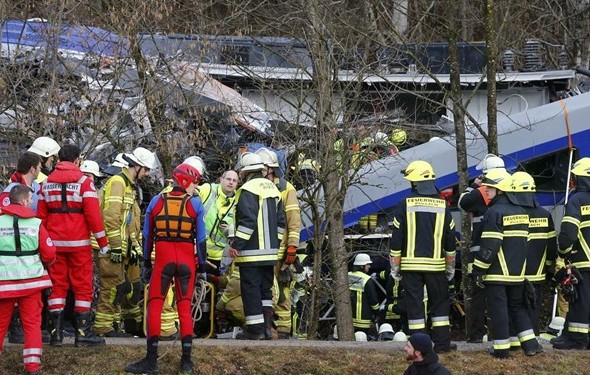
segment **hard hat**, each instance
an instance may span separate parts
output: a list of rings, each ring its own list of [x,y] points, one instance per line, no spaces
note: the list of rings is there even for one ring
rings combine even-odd
[[[154,154],[148,150],[142,147],[138,147],[130,154],[124,155],[134,163],[142,167],[150,169],[155,169],[157,165],[156,164],[156,158]]]
[[[263,147],[262,147],[255,151],[255,154],[259,155],[263,162],[267,167],[274,168],[278,168],[279,164],[277,154],[273,151],[267,148]]]
[[[512,181],[511,192],[535,192],[536,190],[535,181],[531,175],[522,171],[518,171],[520,172],[515,172],[512,176]]]
[[[400,342],[405,342],[407,341],[407,337],[405,333],[402,331],[396,332],[393,338],[393,341]]]
[[[355,341],[360,342],[367,342],[367,336],[365,332],[360,331],[356,331],[355,334]]]
[[[489,341],[488,340],[488,335],[486,334],[482,337],[482,341],[485,342]]]
[[[373,138],[374,143],[378,145],[386,146],[391,144],[389,137],[384,133],[379,131],[379,132],[376,133]]]
[[[333,338],[337,340],[339,338],[338,335],[337,325],[334,325],[333,332]]]
[[[103,177],[103,175],[100,171],[99,165],[95,161],[89,160],[84,160],[81,166],[80,167],[81,172],[86,173],[88,173],[92,174],[97,177]]]
[[[124,159],[124,155],[126,154],[120,153],[115,157],[115,159],[111,165],[111,166],[116,167],[123,168],[128,166],[128,162]]]
[[[505,167],[504,161],[499,157],[493,154],[487,154],[482,160],[476,167],[477,170],[481,170],[484,174],[491,170],[498,168],[504,169]]]
[[[173,178],[177,181],[178,185],[184,189],[187,189],[191,183],[197,184],[200,182],[201,176],[200,172],[195,168],[189,164],[185,163],[182,163],[175,168],[173,172]]]
[[[311,170],[315,172],[319,172],[321,167],[317,161],[313,159],[304,159],[298,163],[298,170]]]
[[[373,137],[367,136],[362,139],[359,145],[360,148],[365,148],[373,145],[374,143]]]
[[[553,318],[548,327],[549,328],[557,332],[561,331],[564,327],[565,323],[565,318],[557,316]]]
[[[264,164],[261,157],[255,153],[247,152],[241,155],[240,161],[241,171],[247,172],[248,171],[260,171],[264,169]]]
[[[410,163],[402,173],[404,174],[404,178],[412,182],[431,181],[435,179],[435,174],[433,169],[431,165],[427,162],[421,160],[417,160]]]
[[[506,192],[511,192],[512,179],[511,175],[505,170],[500,168],[491,169],[487,174],[485,174],[481,185],[493,187],[497,189]]]
[[[394,129],[392,133],[390,138],[392,143],[393,143],[398,146],[404,145],[407,139],[407,132],[402,129]]]
[[[577,176],[588,177],[590,177],[590,159],[589,157],[585,157],[583,158],[578,160],[573,166],[571,172],[572,173]]]
[[[206,170],[205,164],[202,158],[198,156],[190,156],[184,160],[182,164],[188,164],[192,166],[200,172],[201,176],[203,176]]]
[[[360,253],[356,255],[353,265],[358,266],[363,266],[367,264],[371,264],[372,263],[371,259],[369,255],[364,253]]]
[[[50,137],[43,136],[35,139],[33,143],[28,150],[28,151],[36,154],[43,157],[47,157],[57,155],[60,150],[60,147],[58,143]]]
[[[391,324],[387,323],[383,323],[379,328],[378,334],[380,334],[384,333],[389,332],[393,334],[394,332],[393,328],[392,328]]]

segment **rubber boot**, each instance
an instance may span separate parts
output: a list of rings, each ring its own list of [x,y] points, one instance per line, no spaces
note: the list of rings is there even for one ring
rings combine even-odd
[[[18,308],[14,308],[10,324],[8,335],[8,339],[9,343],[18,344],[24,344],[24,332],[22,327],[22,323],[20,319],[20,313]]]
[[[75,312],[76,321],[75,342],[75,347],[86,346],[102,346],[106,344],[104,338],[98,336],[94,333],[92,321],[92,314],[90,310],[86,312]]]
[[[136,374],[157,374],[158,372],[157,360],[158,354],[158,347],[159,341],[157,337],[154,337],[147,340],[147,352],[146,357],[136,362],[130,364],[125,367],[125,371]]]
[[[191,335],[186,337],[182,338],[182,345],[181,368],[181,373],[193,373],[194,364],[191,358],[192,344],[192,339]]]
[[[270,309],[264,309],[263,311],[264,323],[264,339],[267,340],[272,340],[272,332],[274,320],[274,310]]]
[[[49,344],[52,346],[62,346],[63,340],[63,311],[59,311],[57,312],[50,312],[47,320],[47,324],[48,330],[50,334]]]
[[[262,332],[259,333],[248,330],[248,328],[252,329],[255,327],[250,327],[246,326],[243,331],[239,333],[236,335],[236,339],[241,340],[265,340],[264,327],[261,328],[263,328]],[[255,326],[259,326],[258,324]]]

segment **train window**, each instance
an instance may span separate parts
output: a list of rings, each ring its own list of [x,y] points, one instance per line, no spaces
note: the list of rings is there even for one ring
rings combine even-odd
[[[523,163],[522,162],[519,169],[527,172],[535,178],[537,192],[565,192],[568,179],[568,169],[570,150],[564,149]],[[574,151],[573,161],[577,160],[576,152]]]

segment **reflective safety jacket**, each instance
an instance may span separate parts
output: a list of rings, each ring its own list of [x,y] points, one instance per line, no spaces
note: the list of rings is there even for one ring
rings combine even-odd
[[[236,214],[235,218],[236,232],[232,247],[238,250],[239,255],[235,260],[236,265],[241,266],[254,265],[258,266],[267,265],[275,265],[277,261],[278,250],[284,234],[285,218],[284,210],[280,197],[280,192],[272,181],[265,178],[259,173],[243,184],[236,194]]]
[[[375,282],[370,276],[360,271],[348,272],[349,287],[353,312],[353,326],[357,328],[370,328],[374,315],[378,312],[379,306],[379,301],[377,292]]]
[[[11,183],[8,185],[6,187],[2,193],[0,193],[0,213],[2,212],[1,208],[10,205],[9,194],[11,190],[15,185],[20,184],[28,186],[22,175],[18,172],[14,172],[10,178]],[[40,185],[37,181],[33,181],[30,187],[33,192],[33,203],[31,208],[35,213],[37,210],[37,206],[39,195]]]
[[[207,237],[207,247],[208,259],[219,260],[222,258],[223,252],[227,245],[228,235],[219,227],[222,222],[228,225],[228,233],[234,233],[235,194],[228,198],[223,191],[220,184],[212,183],[214,184],[204,184],[199,187],[199,194],[203,203],[205,214],[205,222]]]
[[[4,208],[4,214],[0,216],[0,299],[26,296],[32,293],[52,286],[51,280],[45,267],[54,261],[56,249],[42,224],[40,219],[34,217],[35,213],[26,207],[12,204]]]
[[[125,254],[128,247],[128,241],[131,235],[131,228],[134,228],[134,221],[139,221],[140,217],[135,217],[133,208],[136,203],[136,192],[134,182],[126,168],[123,168],[120,173],[109,178],[105,184],[103,189],[102,200],[102,213],[106,232],[111,249],[122,249]],[[136,233],[135,236],[139,237]]]
[[[544,282],[547,267],[553,265],[556,259],[557,246],[555,229],[552,217],[548,211],[541,207],[525,208],[529,216],[529,225],[528,248],[526,259],[526,266],[525,275],[528,280],[532,282]]]
[[[38,205],[37,216],[42,219],[46,228],[56,247],[58,252],[66,252],[91,250],[90,233],[92,232],[97,241],[100,248],[107,247],[107,241],[101,216],[97,192],[91,179],[83,175],[78,166],[70,162],[58,162],[55,171],[48,176],[47,180],[41,187]]]
[[[579,269],[590,269],[590,192],[584,188],[577,188],[576,193],[571,196],[566,206],[565,213],[562,221],[560,233],[558,239],[560,256],[571,261],[573,265]]]
[[[281,198],[285,214],[285,232],[279,250],[278,257],[279,261],[282,261],[284,257],[284,253],[287,246],[293,246],[298,247],[300,241],[301,217],[299,203],[297,197],[297,192],[292,184],[283,179],[275,179],[275,183],[281,194]]]
[[[453,235],[454,223],[450,212],[446,207],[446,201],[435,196],[425,196],[415,193],[399,203],[394,212],[394,217],[390,257],[401,257],[401,271],[428,272],[445,272],[446,258],[455,256],[455,239]]]
[[[153,197],[146,211],[144,222],[143,235],[144,244],[143,251],[143,255],[144,259],[151,259],[154,241],[179,241],[183,242],[188,241],[188,237],[193,238],[189,241],[196,243],[198,250],[199,248],[198,244],[204,243],[206,239],[204,220],[203,222],[204,210],[199,196],[188,196],[184,190],[178,187],[174,187],[169,193],[163,193]],[[162,220],[166,214],[166,210],[168,210],[168,216],[171,223],[167,226]],[[205,254],[197,254],[202,265],[206,261]],[[190,227],[192,231],[190,234],[185,231]],[[156,218],[160,224],[156,228]],[[181,206],[184,200],[184,206],[181,211]]]
[[[510,203],[504,194],[497,196],[491,201],[491,205],[484,217],[482,239],[479,251],[474,262],[474,273],[479,272],[484,274],[485,283],[502,284],[523,283],[525,278],[525,265],[527,252],[529,229],[529,215],[524,208]]]

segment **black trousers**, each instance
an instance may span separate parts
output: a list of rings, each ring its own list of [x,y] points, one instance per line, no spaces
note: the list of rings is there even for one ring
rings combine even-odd
[[[569,340],[586,344],[588,341],[588,329],[590,321],[590,270],[584,269],[580,271],[584,279],[579,281],[575,288],[577,289],[578,297],[574,303],[570,303],[568,312],[566,317],[567,327],[563,332]]]
[[[264,311],[272,311],[272,288],[274,276],[274,265],[264,266],[252,266],[241,264],[239,267],[241,281],[240,286],[246,325],[249,332],[255,334],[260,334],[264,332]]]
[[[427,332],[424,302],[424,286],[426,286],[428,297],[427,311],[430,319],[432,328],[431,333],[432,339],[435,345],[435,351],[443,351],[448,349],[450,344],[450,323],[449,319],[450,305],[450,301],[448,291],[448,282],[444,272],[408,272],[402,271],[401,275],[402,277],[401,284],[405,291],[408,325],[409,330],[411,334],[418,332]]]

